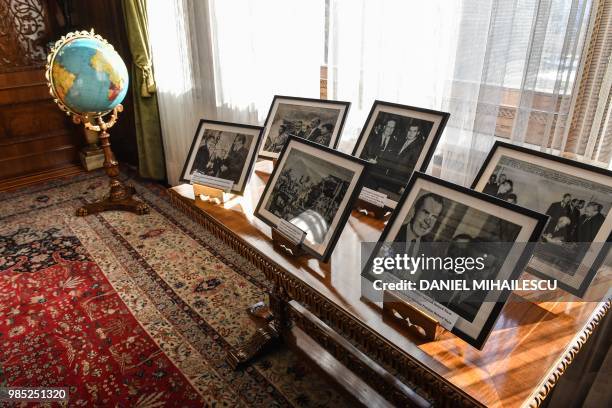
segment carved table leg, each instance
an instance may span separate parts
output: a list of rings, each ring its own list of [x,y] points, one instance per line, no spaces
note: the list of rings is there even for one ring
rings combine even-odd
[[[282,339],[284,333],[290,326],[287,309],[289,300],[283,288],[279,285],[275,284],[272,291],[269,295],[270,305],[274,318],[264,326],[260,328],[246,341],[234,349],[228,351],[226,358],[227,363],[234,369],[248,363],[254,358],[259,355],[271,344]]]
[[[271,311],[274,317],[273,321],[280,335],[284,335],[290,327],[289,313],[288,310],[290,300],[284,288],[280,284],[275,284],[269,296],[270,306]]]

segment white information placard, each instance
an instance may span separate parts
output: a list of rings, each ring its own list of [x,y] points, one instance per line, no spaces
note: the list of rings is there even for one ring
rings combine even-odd
[[[276,226],[277,230],[293,243],[297,245],[301,244],[306,236],[306,232],[301,229],[295,225],[281,218]]]
[[[191,184],[198,184],[209,187],[214,188],[221,190],[225,192],[229,192],[232,190],[234,183],[232,180],[229,180],[211,176],[201,174],[201,173],[194,172],[191,177]]]
[[[384,207],[387,199],[387,195],[383,193],[374,190],[366,187],[363,187],[359,195],[359,199],[374,205],[378,207]]]

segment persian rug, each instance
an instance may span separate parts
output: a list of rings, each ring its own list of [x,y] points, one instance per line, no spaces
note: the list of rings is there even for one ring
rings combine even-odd
[[[320,407],[349,405],[340,394],[288,348],[280,348],[256,360],[254,364],[242,370],[234,371],[224,361],[226,351],[249,337],[257,327],[245,311],[248,306],[263,299],[268,284],[263,274],[185,215],[170,206],[164,187],[123,174],[137,190],[138,196],[150,206],[151,213],[144,216],[123,212],[112,212],[76,218],[74,210],[84,202],[100,198],[107,192],[107,180],[100,171],[35,186],[9,193],[0,193],[0,386],[68,387],[69,406],[163,407],[168,406]]]

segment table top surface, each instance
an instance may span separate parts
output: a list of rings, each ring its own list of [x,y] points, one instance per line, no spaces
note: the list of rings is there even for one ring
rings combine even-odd
[[[424,364],[445,379],[487,406],[520,406],[531,401],[533,396],[559,366],[560,360],[568,355],[572,346],[580,342],[581,333],[588,332],[588,324],[599,319],[604,309],[603,303],[581,301],[573,296],[559,292],[553,301],[528,302],[513,294],[504,307],[483,349],[477,350],[446,330],[433,341],[426,342],[415,337],[393,322],[383,319],[382,308],[362,298],[360,274],[360,243],[378,241],[384,227],[384,221],[354,211],[348,221],[328,263],[305,257],[293,258],[276,251],[273,246],[270,227],[252,215],[272,170],[272,163],[266,160],[256,163],[255,170],[242,197],[234,196],[223,204],[218,205],[195,199],[192,186],[188,184],[176,186],[172,190],[226,227],[255,249],[379,334],[410,356]],[[601,271],[589,290],[606,291],[610,286],[609,269]]]

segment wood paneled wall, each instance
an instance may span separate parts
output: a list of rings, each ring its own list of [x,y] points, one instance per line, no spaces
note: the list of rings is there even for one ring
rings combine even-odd
[[[84,143],[81,127],[76,125],[54,104],[47,87],[44,74],[48,43],[53,43],[68,31],[93,29],[111,43],[130,68],[131,59],[120,0],[111,0],[62,2],[55,0],[0,0],[0,187],[27,184],[29,179],[36,180],[43,178],[45,174],[55,176],[74,171],[79,167],[78,151]],[[131,89],[123,103],[125,109],[118,122],[110,131],[112,147],[118,160],[137,166],[137,154]],[[66,4],[69,8],[64,10]]]
[[[53,102],[44,78],[44,67],[46,59],[46,43],[56,36],[59,27],[53,13],[46,2],[41,0],[0,0],[0,183],[17,178],[21,178],[63,168],[73,169],[78,162],[78,150],[82,142],[77,129]]]

